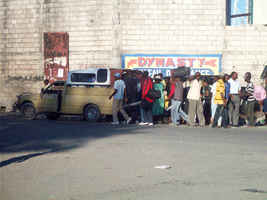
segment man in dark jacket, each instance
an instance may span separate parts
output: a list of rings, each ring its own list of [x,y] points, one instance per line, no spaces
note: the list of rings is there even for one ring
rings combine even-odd
[[[139,99],[140,86],[140,82],[138,78],[136,77],[134,72],[130,70],[124,73],[123,74],[123,79],[125,83],[126,87],[126,92],[128,101],[127,103],[129,104],[137,102]],[[132,122],[136,122],[138,119],[138,106],[132,106],[127,108],[127,112],[131,115],[132,121]]]

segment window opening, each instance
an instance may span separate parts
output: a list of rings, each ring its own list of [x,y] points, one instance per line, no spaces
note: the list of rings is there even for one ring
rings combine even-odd
[[[253,24],[253,0],[227,0],[227,25],[236,26],[242,25],[245,24]]]
[[[89,83],[87,82],[91,83],[94,83],[96,79],[96,75],[95,74],[83,73],[73,73],[71,76],[71,81],[74,82],[80,82]]]

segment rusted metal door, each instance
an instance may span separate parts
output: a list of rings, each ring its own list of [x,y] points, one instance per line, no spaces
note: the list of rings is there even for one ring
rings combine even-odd
[[[44,33],[44,71],[45,79],[48,79],[50,83],[51,83],[57,80],[67,80],[67,77],[69,69],[69,37],[68,33],[62,33],[59,32],[55,33]]]

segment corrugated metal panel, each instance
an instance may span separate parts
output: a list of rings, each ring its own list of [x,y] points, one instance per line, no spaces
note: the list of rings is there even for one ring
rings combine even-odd
[[[67,80],[67,77],[69,69],[69,37],[68,33],[44,33],[44,68],[45,78],[49,80],[51,82],[53,82],[57,80]]]

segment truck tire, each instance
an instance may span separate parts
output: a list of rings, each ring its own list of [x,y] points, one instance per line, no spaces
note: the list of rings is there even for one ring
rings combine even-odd
[[[84,115],[84,119],[89,122],[96,122],[100,119],[101,115],[100,111],[98,107],[99,106],[97,106],[93,104],[90,104],[85,107],[83,115]]]
[[[33,104],[31,103],[24,103],[21,108],[21,112],[23,115],[25,119],[30,120],[34,120],[36,117],[36,110]]]
[[[48,120],[56,120],[61,116],[57,113],[47,113],[46,116]]]

